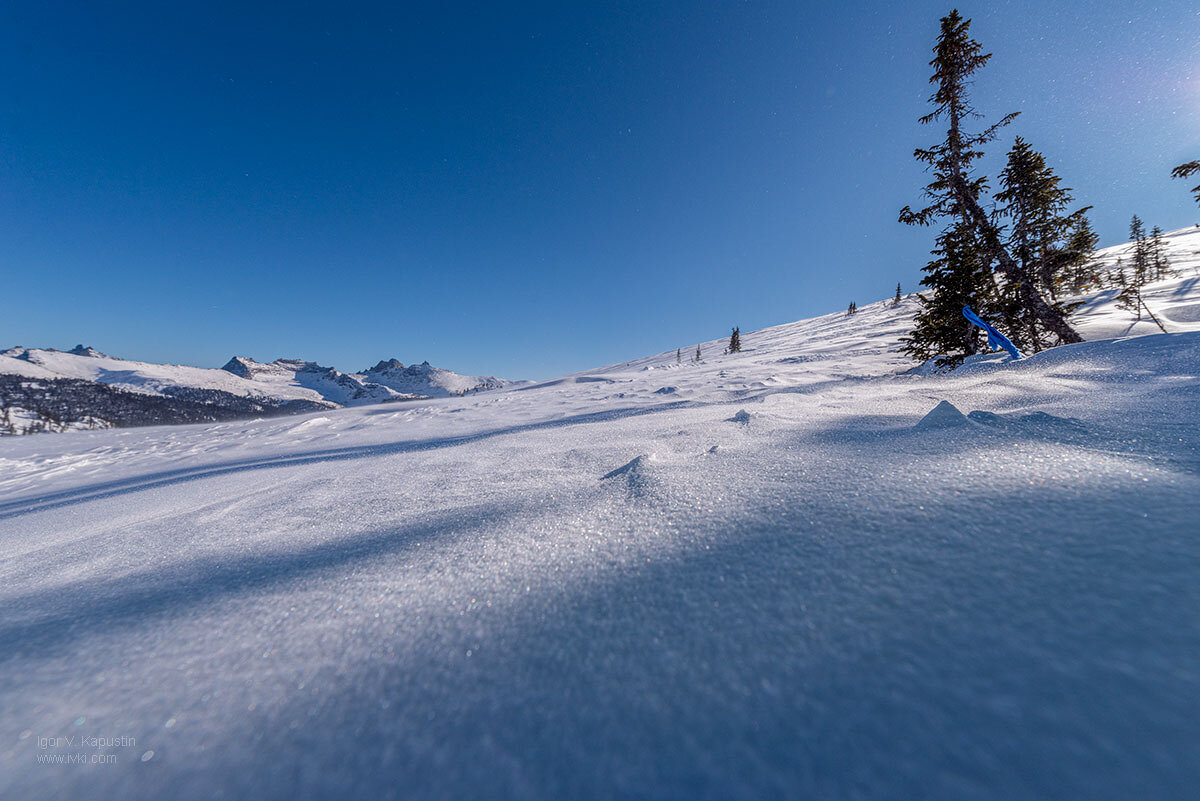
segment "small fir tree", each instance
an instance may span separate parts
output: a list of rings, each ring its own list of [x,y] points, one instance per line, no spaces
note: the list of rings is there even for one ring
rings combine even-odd
[[[1123,268],[1119,274],[1123,286],[1117,297],[1118,307],[1136,314],[1136,319],[1141,321],[1143,310],[1160,330],[1166,333],[1166,329],[1145,303],[1142,291],[1145,284],[1152,280],[1153,271],[1152,246],[1145,233],[1144,226],[1138,215],[1133,215],[1130,226],[1130,238],[1134,245],[1131,261],[1131,269],[1127,276]]]
[[[728,353],[736,353],[741,352],[740,330],[737,326],[732,329],[728,347]]]
[[[902,300],[902,295],[901,284],[899,281],[897,284],[896,291],[893,303],[893,306],[898,306]]]
[[[1098,237],[1093,230],[1086,216],[1083,216],[1072,233],[1067,248],[1072,253],[1069,283],[1069,289],[1076,294],[1084,293],[1101,284],[1097,272],[1093,255],[1098,243]]]
[[[1131,258],[1132,275],[1130,280],[1130,284],[1144,285],[1150,278],[1152,266],[1150,247],[1145,233],[1144,224],[1136,214],[1131,218],[1130,229],[1130,240],[1134,245]]]
[[[1163,241],[1163,232],[1159,226],[1155,226],[1152,230],[1149,240],[1150,269],[1154,280],[1160,280],[1169,277],[1173,274],[1168,257],[1166,256],[1165,245]]]

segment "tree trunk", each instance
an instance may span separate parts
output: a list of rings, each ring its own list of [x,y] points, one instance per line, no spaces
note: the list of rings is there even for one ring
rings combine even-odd
[[[1152,313],[1139,293],[1138,297],[1141,307],[1145,309],[1147,314],[1150,318],[1160,329],[1164,334],[1168,332],[1159,320]],[[1140,320],[1140,310],[1138,319]]]

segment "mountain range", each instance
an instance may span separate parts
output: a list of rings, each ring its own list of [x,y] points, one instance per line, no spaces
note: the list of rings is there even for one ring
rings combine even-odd
[[[68,350],[15,347],[0,351],[0,435],[173,423],[192,423],[307,412],[358,405],[446,397],[502,388],[514,382],[487,376],[465,376],[425,363],[406,366],[394,358],[357,373],[347,373],[309,361],[284,358],[264,363],[245,356],[234,356],[221,369],[141,362],[114,357],[82,344]]]

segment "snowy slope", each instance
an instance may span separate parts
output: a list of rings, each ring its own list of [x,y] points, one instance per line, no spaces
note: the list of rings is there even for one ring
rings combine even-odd
[[[1164,234],[1165,252],[1176,274],[1173,278],[1149,284],[1143,294],[1148,307],[1170,332],[1200,330],[1200,228],[1186,228]],[[1117,308],[1114,302],[1115,289],[1091,295],[1091,302],[1077,312],[1072,322],[1086,339],[1101,339],[1143,334],[1159,333],[1158,327],[1148,319],[1137,321],[1132,313]],[[1103,249],[1094,254],[1100,269],[1108,272],[1116,268],[1118,259],[1123,259],[1127,265],[1131,258],[1133,245],[1127,244]]]
[[[250,422],[86,432],[0,441],[0,798],[465,798],[1192,798],[1200,772],[1200,330],[1183,309],[1198,303],[1199,235],[1174,235],[1181,275],[1154,288],[1149,303],[1171,319],[1169,335],[1135,329],[1101,292],[1089,302],[1085,332],[1119,336],[1051,350],[1016,363],[989,354],[948,375],[917,375],[895,349],[916,302],[885,303],[745,334],[743,354],[721,356],[722,340],[703,345],[703,363],[675,365],[675,351],[537,384],[485,393]],[[112,764],[45,765],[47,755],[113,756]],[[52,737],[109,737],[98,745],[62,745]]]

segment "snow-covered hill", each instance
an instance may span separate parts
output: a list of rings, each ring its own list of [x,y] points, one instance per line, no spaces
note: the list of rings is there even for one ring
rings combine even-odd
[[[661,354],[526,386],[391,405],[330,409],[298,417],[4,439],[0,453],[0,798],[372,798],[1191,798],[1200,778],[1200,421],[1200,231],[1170,237],[1177,276],[1151,287],[1146,299],[1172,333],[1134,322],[1102,292],[1089,299],[1080,327],[1093,340],[1010,362],[1002,354],[977,357],[951,374],[919,374],[895,349],[916,304],[908,298],[744,334],[744,353],[723,356],[723,340]],[[83,753],[85,764],[56,765],[46,757]]]
[[[36,430],[64,430],[209,419],[213,420],[407,400],[499,388],[511,383],[491,377],[463,376],[425,364],[408,368],[389,366],[362,374],[348,374],[311,362],[283,359],[264,364],[247,357],[234,357],[221,369],[145,363],[112,357],[81,344],[69,351],[15,347],[0,352],[0,433],[20,433],[36,423]],[[125,392],[171,399],[178,406],[173,417],[166,418],[145,413],[146,401],[107,391],[86,392],[77,382],[88,382]],[[13,379],[41,380],[32,393],[26,385]],[[193,405],[208,407],[214,416],[206,418]]]

